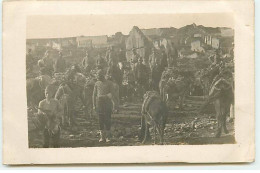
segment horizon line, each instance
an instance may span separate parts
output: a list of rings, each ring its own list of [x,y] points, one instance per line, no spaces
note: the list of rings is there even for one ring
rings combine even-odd
[[[101,35],[77,35],[73,36],[57,37],[44,37],[30,38],[26,38],[26,40],[31,39],[56,39],[67,38],[82,37],[80,36],[85,37],[87,37],[104,36],[110,37],[114,35],[118,32],[121,32],[124,36],[128,36],[131,31],[136,25],[135,25],[131,27],[133,28],[127,33],[129,34],[124,34],[120,31],[118,31],[111,35],[108,34],[104,35],[105,34]],[[190,23],[192,24],[188,24],[178,28],[177,27],[169,26],[171,27],[166,27],[150,28],[140,28],[137,26],[140,30],[151,29],[159,29],[172,28],[179,29],[184,27],[187,26],[195,24],[197,26],[202,26],[210,28],[228,28],[234,30],[234,28],[232,27],[223,26],[215,27],[202,25],[198,25],[195,23]]]

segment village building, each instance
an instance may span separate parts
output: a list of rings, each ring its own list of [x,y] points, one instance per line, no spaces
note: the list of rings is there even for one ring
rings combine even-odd
[[[212,48],[217,49],[219,49],[220,45],[220,40],[218,38],[214,38],[213,36],[211,43]]]
[[[77,45],[76,38],[77,37],[68,37],[66,38],[61,38],[60,41],[61,47],[65,48],[74,47]]]
[[[148,65],[148,62],[149,56],[151,53],[151,49],[153,46],[153,44],[151,40],[146,37],[140,29],[136,26],[134,26],[130,32],[128,37],[126,40],[126,51],[127,49],[126,56],[127,60],[130,61],[133,56],[133,51],[131,50],[135,49],[137,54],[143,58],[144,60],[144,64]]]
[[[231,28],[221,28],[221,37],[233,37],[234,35],[234,30]]]
[[[204,44],[201,38],[193,38],[190,44],[191,44],[191,50],[197,52],[205,52],[205,48],[204,50],[203,45]]]
[[[97,48],[106,47],[108,46],[108,37],[105,35],[101,36],[81,36],[76,38],[77,46],[79,48],[89,48],[93,47]]]

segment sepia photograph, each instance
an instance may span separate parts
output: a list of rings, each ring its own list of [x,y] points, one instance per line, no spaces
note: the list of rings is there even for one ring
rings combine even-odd
[[[85,147],[154,145],[188,145],[229,144],[235,143],[234,128],[234,60],[234,30],[232,14],[216,14],[194,14],[116,15],[60,16],[31,16],[27,17],[26,58],[26,82],[28,121],[28,140],[30,148],[55,147]]]
[[[12,1],[3,3],[3,164],[133,164],[202,163],[214,163],[255,162],[255,139],[254,22],[254,1],[237,0],[233,1],[193,1],[133,1],[129,2],[117,1]]]

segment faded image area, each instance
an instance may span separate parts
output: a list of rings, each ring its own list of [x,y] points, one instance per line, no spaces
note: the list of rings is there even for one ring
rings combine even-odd
[[[159,145],[195,145],[218,144],[235,144],[234,113],[234,20],[232,14],[218,13],[202,14],[167,14],[95,15],[67,16],[27,16],[26,51],[26,79],[28,123],[28,142],[30,148],[50,148],[122,146]]]

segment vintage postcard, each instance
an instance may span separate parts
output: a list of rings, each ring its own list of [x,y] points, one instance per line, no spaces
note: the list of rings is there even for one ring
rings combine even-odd
[[[255,158],[254,99],[254,1],[237,0],[231,1],[191,1],[69,1],[4,1],[3,6],[3,164],[58,164],[79,163],[83,164],[104,163],[167,163],[171,162],[200,163],[216,163],[253,162]]]

